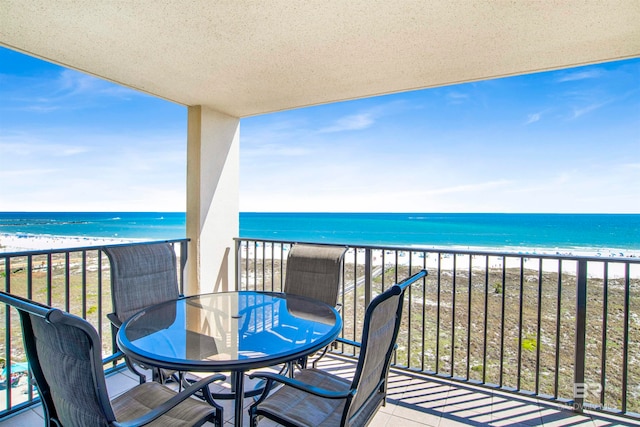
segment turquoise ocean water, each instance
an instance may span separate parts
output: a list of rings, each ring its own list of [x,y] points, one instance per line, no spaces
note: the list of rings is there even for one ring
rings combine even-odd
[[[640,214],[467,214],[421,213],[244,213],[240,213],[240,237],[247,238],[350,244],[355,245],[391,245],[436,247],[447,246],[478,248],[511,248],[564,249],[594,252],[611,248],[624,251],[640,252]],[[0,212],[0,234],[71,236],[159,240],[185,237],[185,213],[48,213]]]

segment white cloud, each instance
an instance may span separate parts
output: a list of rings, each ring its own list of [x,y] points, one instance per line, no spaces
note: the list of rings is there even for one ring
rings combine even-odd
[[[449,91],[446,96],[448,100],[449,104],[461,104],[468,99],[469,99],[469,95],[468,94],[456,91]]]
[[[531,124],[537,122],[541,119],[542,115],[542,113],[532,113],[534,114],[529,114],[527,120],[526,119],[525,125]]]
[[[560,83],[574,81],[597,78],[602,77],[604,70],[600,69],[591,69],[587,70],[583,70],[571,72],[562,73],[556,80],[556,82]]]
[[[373,115],[370,113],[360,113],[343,117],[334,122],[335,123],[318,131],[321,133],[329,133],[347,131],[360,130],[365,129],[373,125],[375,121]]]
[[[121,98],[128,98],[132,96],[140,96],[142,94],[126,87],[114,84],[104,80],[73,70],[63,69],[54,83],[54,92],[52,96],[57,95],[64,97],[93,97],[98,95]]]
[[[604,102],[602,103],[596,103],[592,104],[579,108],[574,108],[573,111],[571,119],[575,119],[599,109],[608,103]]]

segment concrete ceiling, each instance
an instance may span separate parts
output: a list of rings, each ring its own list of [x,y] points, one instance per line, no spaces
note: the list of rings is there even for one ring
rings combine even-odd
[[[300,0],[0,0],[0,43],[4,46],[188,106],[201,104],[230,115],[240,117],[329,102],[587,64],[640,56],[640,0],[516,0]]]

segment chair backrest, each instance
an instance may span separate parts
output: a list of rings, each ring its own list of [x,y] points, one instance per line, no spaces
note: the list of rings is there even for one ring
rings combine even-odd
[[[152,244],[128,245],[106,247],[104,250],[110,260],[111,268],[111,294],[114,313],[122,323],[134,314],[148,306],[179,298],[179,290],[177,278],[176,255],[171,245],[167,243]]]
[[[347,412],[343,417],[343,425],[366,425],[386,396],[386,382],[391,359],[401,322],[405,289],[410,285],[427,274],[426,270],[422,270],[402,282],[391,287],[371,301],[365,313],[363,331],[359,358],[351,388],[357,391]]]
[[[78,426],[106,426],[116,420],[107,394],[101,354],[101,342],[95,329],[88,322],[74,315],[4,292],[0,292],[0,301],[15,307],[20,315],[26,355],[43,404],[47,425]],[[49,421],[56,420],[56,424]]]
[[[347,247],[300,244],[294,244],[290,251],[287,261],[284,291],[286,293],[307,297],[322,301],[331,306],[336,306],[342,275],[342,264]]]

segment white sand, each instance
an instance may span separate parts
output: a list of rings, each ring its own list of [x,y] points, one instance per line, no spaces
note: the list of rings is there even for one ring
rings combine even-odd
[[[66,236],[34,235],[19,234],[21,235],[11,234],[0,234],[0,253],[30,251],[59,249],[96,246],[132,242],[137,240],[131,239],[101,238]]]
[[[571,252],[567,250],[560,251],[556,250],[542,251],[524,248],[511,249],[489,248],[476,248],[477,251],[499,252],[510,254],[504,258],[507,268],[519,268],[522,260],[525,269],[538,272],[540,265],[539,255],[562,255],[570,257],[583,256],[602,258],[603,261],[588,261],[588,276],[595,278],[604,278],[604,260],[609,261],[608,274],[609,279],[624,277],[625,271],[624,261],[631,259],[640,261],[640,253],[628,251],[621,251],[626,256],[620,256],[621,250],[603,250],[596,252]],[[442,271],[453,270],[454,259],[452,255],[445,252],[439,257],[437,253],[429,253],[425,255],[423,251],[438,251],[436,248],[416,248],[415,252],[401,251],[389,250],[384,250],[384,264],[388,266],[397,263],[401,265],[411,265],[418,268],[424,265],[431,272],[437,271],[439,261]],[[279,245],[274,245],[273,255],[271,244],[254,246],[250,244],[242,248],[243,257],[262,259],[280,259],[283,252],[285,259],[289,251],[281,251]],[[363,266],[365,262],[365,249],[348,249],[344,262],[349,263],[356,261]],[[564,259],[562,263],[562,273],[575,275],[577,270],[577,261]],[[559,266],[557,259],[543,259],[542,268],[543,272],[558,272]],[[486,266],[486,256],[472,256],[472,270],[483,270]],[[456,261],[456,269],[465,270],[469,268],[469,255],[458,255]],[[374,268],[382,266],[383,259],[381,250],[372,250],[372,264]],[[503,256],[489,256],[489,268],[502,268],[503,264]],[[630,278],[640,278],[640,263],[630,265]],[[442,250],[472,250],[469,248],[438,248]],[[606,257],[602,257],[602,253],[606,253]]]
[[[557,249],[549,250],[538,250],[530,248],[474,248],[479,251],[504,252],[512,255],[505,258],[506,268],[519,268],[522,257],[525,269],[538,271],[540,265],[538,255],[558,255],[599,257],[609,262],[609,278],[617,278],[624,277],[625,269],[624,261],[630,258],[634,260],[640,259],[640,253],[615,249],[602,249],[592,252],[584,252],[580,253]],[[64,236],[30,235],[0,234],[0,253],[85,247],[141,241],[134,239],[99,238]],[[423,251],[436,251],[436,248],[416,247],[415,252],[399,251],[391,250],[384,250],[384,261],[385,265],[394,264],[408,265],[411,259],[411,266],[420,267],[424,265],[432,272],[438,269],[438,254],[428,253],[424,258]],[[288,250],[281,251],[279,245],[275,244],[272,254],[272,244],[258,245],[250,244],[242,247],[242,256],[251,258],[280,259],[282,253],[286,259]],[[365,249],[349,249],[345,257],[345,262],[350,263],[356,261],[363,266],[365,262]],[[588,276],[600,278],[604,277],[604,261],[589,261]],[[453,270],[453,255],[444,253],[440,256],[440,269],[445,270]],[[542,265],[543,272],[557,272],[559,267],[557,259],[544,259]],[[562,271],[567,274],[575,274],[577,269],[577,261],[565,260],[562,263]],[[487,262],[485,256],[474,256],[472,260],[472,270],[483,270]],[[456,261],[456,269],[469,269],[469,255],[458,255]],[[382,266],[382,250],[372,250],[372,267]],[[501,256],[489,256],[489,268],[502,268],[503,260]],[[630,278],[640,278],[640,264],[630,264]],[[445,249],[456,250],[469,250],[470,248],[452,248]]]

